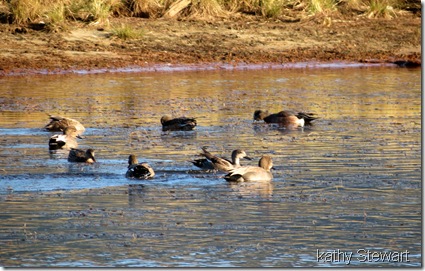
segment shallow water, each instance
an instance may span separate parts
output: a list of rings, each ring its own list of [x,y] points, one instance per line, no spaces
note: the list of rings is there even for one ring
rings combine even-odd
[[[184,267],[195,266],[240,267],[347,266],[348,258],[320,257],[323,252],[354,252],[348,266],[421,266],[421,69],[371,68],[288,69],[276,70],[163,72],[7,77],[0,78],[0,131],[2,146],[0,150],[0,207],[2,211],[0,238],[0,266],[37,267],[45,266],[68,267],[97,266],[144,267]],[[221,178],[223,174],[200,171],[187,161],[197,158],[202,146],[208,146],[212,153],[228,156],[233,149],[242,148],[256,161],[243,160],[243,164],[256,164],[261,154],[271,154],[275,165],[273,182],[269,184],[228,184]],[[82,148],[95,148],[98,162],[94,165],[71,164],[66,161],[66,153],[50,155],[46,143],[52,134],[41,129],[48,121],[47,114],[62,115],[80,120],[87,129],[79,143]],[[291,131],[252,122],[252,114],[257,109],[268,109],[272,112],[287,109],[316,112],[320,117],[312,127]],[[138,181],[125,179],[127,157],[131,152],[151,164],[157,174],[153,181]],[[199,122],[194,132],[162,132],[159,120],[163,114],[194,116]],[[392,253],[392,262],[377,256],[385,252]]]

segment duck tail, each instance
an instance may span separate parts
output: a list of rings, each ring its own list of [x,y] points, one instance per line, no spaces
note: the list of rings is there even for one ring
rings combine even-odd
[[[319,118],[315,116],[317,115],[314,113],[299,112],[297,115],[297,116],[299,119],[303,119],[305,123],[305,125],[309,125],[313,124],[311,122]]]
[[[208,147],[202,147],[203,153],[200,153],[200,155],[205,157],[210,160],[210,161],[214,159],[214,155],[213,155],[205,149]]]

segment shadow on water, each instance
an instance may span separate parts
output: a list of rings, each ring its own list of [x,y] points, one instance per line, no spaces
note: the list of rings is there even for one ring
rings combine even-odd
[[[327,267],[392,267],[421,266],[421,90],[420,69],[357,68],[353,69],[320,69],[221,71],[41,76],[0,78],[1,109],[0,190],[1,225],[0,236],[0,261],[2,266],[19,267]],[[189,161],[198,158],[203,145],[216,155],[228,157],[233,149],[243,149],[255,160],[242,163],[255,166],[262,155],[272,154],[274,164],[273,181],[269,183],[226,183],[222,173],[199,170]],[[80,120],[87,128],[78,147],[95,149],[98,163],[91,165],[68,163],[67,152],[48,153],[47,141],[52,134],[41,129],[48,121],[48,113],[67,116]],[[313,126],[291,130],[262,123],[253,123],[252,116],[257,108],[277,112],[284,109],[314,112],[320,116]],[[163,114],[197,117],[198,127],[191,132],[162,132],[159,120]],[[153,180],[125,179],[128,156],[131,152],[152,166],[157,174]],[[331,257],[335,251],[353,253],[348,266],[346,259]],[[364,259],[362,253],[369,250],[376,258]],[[408,257],[397,259],[396,254],[408,250]],[[379,257],[383,252],[392,253],[392,260]],[[318,257],[319,252],[329,252],[329,258]]]

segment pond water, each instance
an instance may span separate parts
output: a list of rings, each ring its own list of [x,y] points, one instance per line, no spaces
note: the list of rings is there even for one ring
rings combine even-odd
[[[120,73],[0,77],[0,209],[0,266],[19,267],[312,267],[345,266],[366,267],[422,266],[421,192],[421,70],[389,67],[321,68]],[[197,158],[202,146],[208,146],[212,153],[227,156],[236,148],[244,149],[255,160],[242,163],[255,165],[262,154],[271,154],[275,166],[272,183],[229,184],[222,178],[223,174],[198,170],[189,161]],[[66,153],[49,154],[47,144],[52,133],[41,130],[48,121],[48,114],[67,116],[81,121],[87,127],[79,147],[95,149],[98,163],[91,165],[67,163]],[[312,126],[292,131],[252,122],[253,111],[267,108],[271,113],[286,109],[318,113],[320,118]],[[130,153],[136,154],[140,161],[148,161],[158,174],[151,181],[126,180],[127,159]],[[160,119],[163,114],[197,117],[198,129],[190,132],[161,132]]]

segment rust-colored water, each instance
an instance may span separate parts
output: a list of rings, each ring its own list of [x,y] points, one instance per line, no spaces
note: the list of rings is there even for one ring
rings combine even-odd
[[[0,265],[19,267],[80,267],[84,266],[117,267],[273,267],[348,266],[341,258],[327,261],[317,255],[322,251],[354,252],[349,266],[366,267],[421,266],[421,69],[373,68],[166,72],[115,74],[0,77],[0,133],[1,137],[0,162],[0,207],[2,211],[0,223]],[[208,146],[211,152],[228,157],[233,149],[243,148],[255,161],[242,161],[246,164],[256,164],[262,154],[271,154],[275,165],[273,182],[269,184],[227,184],[220,173],[209,173],[197,170],[188,160],[195,159],[203,146]],[[52,134],[41,129],[48,121],[48,114],[64,115],[80,120],[87,129],[79,143],[82,148],[94,147],[99,162],[92,166],[69,164],[63,156],[48,154],[47,141]],[[274,112],[284,109],[316,112],[320,117],[312,127],[290,131],[253,123],[252,116],[255,109],[267,109]],[[139,160],[148,161],[158,174],[153,181],[135,181],[124,178],[129,153],[138,154]],[[195,132],[162,132],[159,120],[163,114],[194,116],[199,121]],[[389,262],[380,258],[364,259],[362,250],[374,252],[408,252],[408,258]]]

